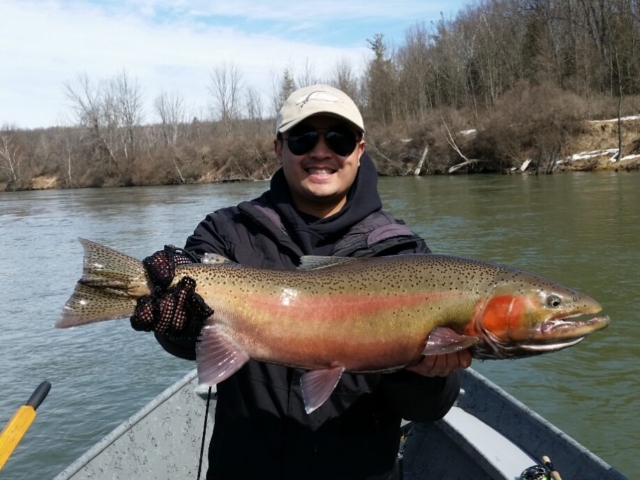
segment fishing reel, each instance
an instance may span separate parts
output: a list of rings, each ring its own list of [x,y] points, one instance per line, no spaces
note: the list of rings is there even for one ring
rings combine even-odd
[[[544,466],[540,465],[536,465],[527,468],[522,472],[520,476],[520,480],[551,480],[550,474],[550,470]]]
[[[559,473],[555,469],[548,456],[542,456],[543,465],[536,465],[529,467],[522,472],[520,476],[520,480],[561,480]]]

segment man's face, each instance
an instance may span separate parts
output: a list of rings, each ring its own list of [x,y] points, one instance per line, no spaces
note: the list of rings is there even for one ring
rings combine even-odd
[[[357,140],[353,151],[345,155],[341,155],[330,148],[331,140],[327,142],[327,134],[336,138],[336,131],[340,135],[352,135],[357,139],[362,136],[346,122],[332,117],[319,115],[310,117],[283,134],[283,141],[275,140],[275,151],[282,164],[284,173],[296,206],[301,211],[322,218],[335,214],[345,205],[348,190],[354,182],[365,145],[364,140]],[[293,154],[287,140],[295,137],[300,138],[306,133],[316,131],[320,134],[316,144],[307,153]]]

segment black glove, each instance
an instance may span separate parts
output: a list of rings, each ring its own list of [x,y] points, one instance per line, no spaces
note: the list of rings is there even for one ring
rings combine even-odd
[[[190,277],[184,276],[174,287],[169,287],[174,278],[176,265],[182,265],[192,263],[198,259],[188,252],[171,246],[165,246],[164,250],[156,252],[152,256],[145,258],[143,262],[154,288],[151,294],[139,298],[133,315],[130,319],[132,328],[139,331],[154,331],[162,335],[177,338],[185,337],[190,338],[197,337],[202,327],[204,320],[213,314],[213,310],[207,306],[202,297],[195,292],[196,282]]]

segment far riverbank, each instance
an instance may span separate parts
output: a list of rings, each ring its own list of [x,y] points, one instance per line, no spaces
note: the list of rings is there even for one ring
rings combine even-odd
[[[531,120],[531,124],[500,124],[501,119],[490,119],[482,129],[464,129],[464,125],[451,120],[451,126],[442,118],[402,131],[375,126],[367,132],[367,150],[373,159],[381,176],[412,176],[487,173],[522,174],[545,174],[576,171],[640,171],[640,114],[619,119],[579,121],[548,116]],[[0,191],[40,190],[97,187],[144,186],[217,183],[268,180],[279,166],[273,151],[273,141],[268,122],[264,121],[248,134],[237,133],[232,137],[212,136],[216,139],[215,147],[203,140],[154,150],[140,151],[125,158],[105,156],[104,145],[84,153],[68,151],[66,159],[54,154],[65,140],[69,150],[75,144],[80,144],[85,133],[78,127],[43,131],[35,148],[49,148],[50,160],[42,165],[35,164],[26,153],[27,147],[14,139],[12,146],[15,161],[3,169],[4,177],[0,176]],[[618,146],[622,141],[623,157],[618,159]],[[69,135],[78,135],[73,144]],[[457,134],[450,134],[453,125]]]

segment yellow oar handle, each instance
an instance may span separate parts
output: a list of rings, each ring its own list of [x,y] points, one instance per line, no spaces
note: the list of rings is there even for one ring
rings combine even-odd
[[[52,385],[48,381],[44,381],[38,386],[25,405],[19,408],[0,435],[0,470],[3,468],[6,462],[32,423],[36,416],[36,410],[46,397]]]

